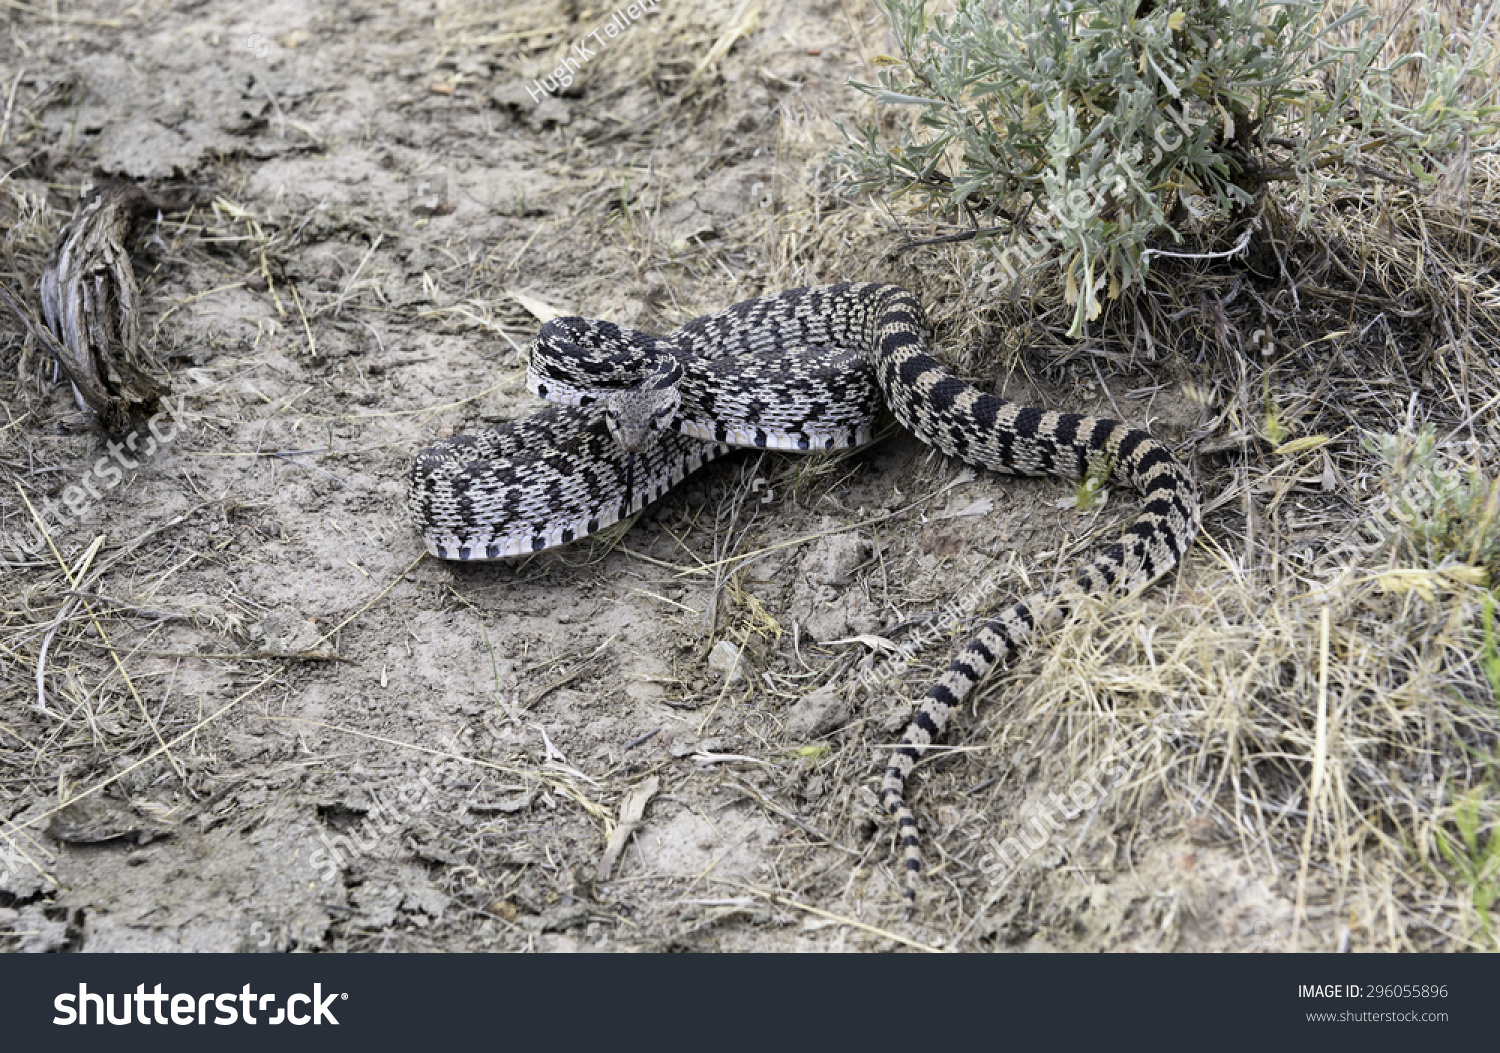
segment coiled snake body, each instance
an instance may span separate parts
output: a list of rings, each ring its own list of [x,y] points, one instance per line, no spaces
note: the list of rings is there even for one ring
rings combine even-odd
[[[905,782],[923,750],[938,738],[951,712],[995,665],[1010,660],[1038,631],[1059,626],[1081,595],[1126,595],[1174,568],[1198,530],[1199,516],[1194,483],[1168,449],[1142,430],[1115,420],[1029,408],[985,393],[950,374],[927,352],[925,316],[913,294],[898,286],[847,283],[790,291],[737,304],[659,337],[585,319],[558,319],[544,326],[534,346],[527,384],[534,392],[565,404],[525,419],[435,444],[417,454],[411,473],[410,510],[430,552],[446,559],[493,559],[544,549],[597,531],[654,501],[688,474],[737,445],[781,449],[825,449],[866,443],[882,396],[899,422],[929,445],[973,465],[1006,473],[1081,478],[1099,461],[1145,496],[1144,508],[1120,538],[1075,572],[1071,586],[1038,591],[999,612],[968,641],[920,704],[886,768],[880,794],[881,805],[896,818],[903,847],[907,898],[913,899],[921,860],[916,820],[904,799]]]

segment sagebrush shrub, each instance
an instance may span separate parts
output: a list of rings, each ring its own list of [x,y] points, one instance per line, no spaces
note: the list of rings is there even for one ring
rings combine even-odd
[[[882,104],[911,111],[897,120],[894,142],[874,123],[846,132],[847,145],[834,156],[846,166],[853,190],[888,196],[999,238],[988,243],[996,266],[1008,279],[1053,259],[1064,269],[1075,334],[1101,310],[1101,291],[1112,297],[1144,276],[1155,238],[1179,242],[1191,227],[1245,220],[1271,184],[1301,185],[1304,223],[1313,184],[1335,182],[1372,149],[1400,160],[1412,179],[1430,180],[1435,158],[1491,130],[1494,53],[1487,41],[1494,1],[1473,14],[1473,47],[1450,47],[1436,15],[1417,12],[1423,49],[1383,68],[1374,65],[1386,40],[1369,30],[1370,13],[1362,5],[1329,20],[1320,2],[1110,0],[1089,4],[1050,0],[958,0],[946,14],[924,0],[875,0],[892,27],[899,56],[880,56],[879,84],[852,83]],[[1420,95],[1411,99],[1395,88],[1391,73],[1418,62]],[[1345,35],[1358,41],[1347,47],[1333,42]]]

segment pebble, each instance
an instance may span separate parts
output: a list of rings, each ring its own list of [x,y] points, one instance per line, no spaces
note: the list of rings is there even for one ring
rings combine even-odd
[[[739,647],[728,640],[721,640],[712,649],[708,658],[708,665],[711,670],[733,683],[744,678],[744,661]]]

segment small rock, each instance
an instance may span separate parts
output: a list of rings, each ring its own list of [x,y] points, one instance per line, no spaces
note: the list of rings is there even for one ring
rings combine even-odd
[[[923,536],[921,542],[923,549],[927,552],[942,556],[954,555],[963,550],[963,540],[957,531],[950,527],[929,529]]]
[[[560,932],[587,923],[592,912],[589,906],[583,903],[570,903],[549,908],[537,915],[523,917],[519,923],[523,929],[534,932]]]
[[[64,949],[68,942],[68,925],[66,919],[53,919],[44,914],[44,904],[33,904],[23,909],[17,921],[14,934],[21,937],[19,944],[13,948],[21,953],[55,953]]]
[[[846,608],[832,596],[815,595],[809,605],[810,609],[804,616],[803,627],[814,640],[821,642],[842,638],[848,634],[849,628]]]
[[[139,815],[132,807],[97,796],[89,796],[62,806],[53,814],[46,830],[48,836],[62,842],[76,844],[93,844],[119,839],[133,839],[143,846],[155,838],[170,835],[171,827]]]
[[[640,702],[657,701],[667,696],[668,692],[662,681],[671,678],[671,667],[664,661],[654,655],[640,654],[634,656],[633,666],[626,677],[625,695],[633,701]]]
[[[785,614],[816,641],[826,641],[841,638],[849,634],[849,617],[873,613],[867,601],[850,593],[847,587],[854,580],[857,569],[873,552],[872,542],[848,535],[835,535],[820,540],[799,562]],[[833,528],[831,519],[826,528]]]
[[[844,724],[850,717],[850,708],[841,691],[833,688],[825,687],[806,695],[790,708],[785,729],[785,736],[788,740],[801,741],[815,738]]]
[[[739,647],[727,640],[721,640],[711,651],[708,658],[708,664],[710,669],[731,683],[744,679],[744,659]]]
[[[252,640],[259,642],[262,650],[267,654],[293,656],[312,650],[319,645],[321,638],[316,622],[294,607],[284,604],[270,611],[257,623],[250,627],[249,634]]]
[[[871,556],[874,547],[870,541],[848,534],[841,534],[820,539],[801,561],[800,576],[814,584],[829,585],[841,585],[850,583],[858,566]]]
[[[528,81],[515,81],[491,90],[491,100],[501,108],[526,113],[540,101],[533,92],[527,90]]]
[[[661,684],[643,680],[633,679],[626,684],[625,693],[632,702],[652,702],[661,700],[667,696],[667,691]]]

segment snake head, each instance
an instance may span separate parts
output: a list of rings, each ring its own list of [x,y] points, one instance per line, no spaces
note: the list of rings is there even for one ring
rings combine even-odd
[[[632,390],[610,392],[601,398],[605,412],[605,421],[611,435],[625,452],[639,452],[655,441],[663,433],[671,430],[680,407],[680,392],[674,385],[656,388],[640,388]]]

